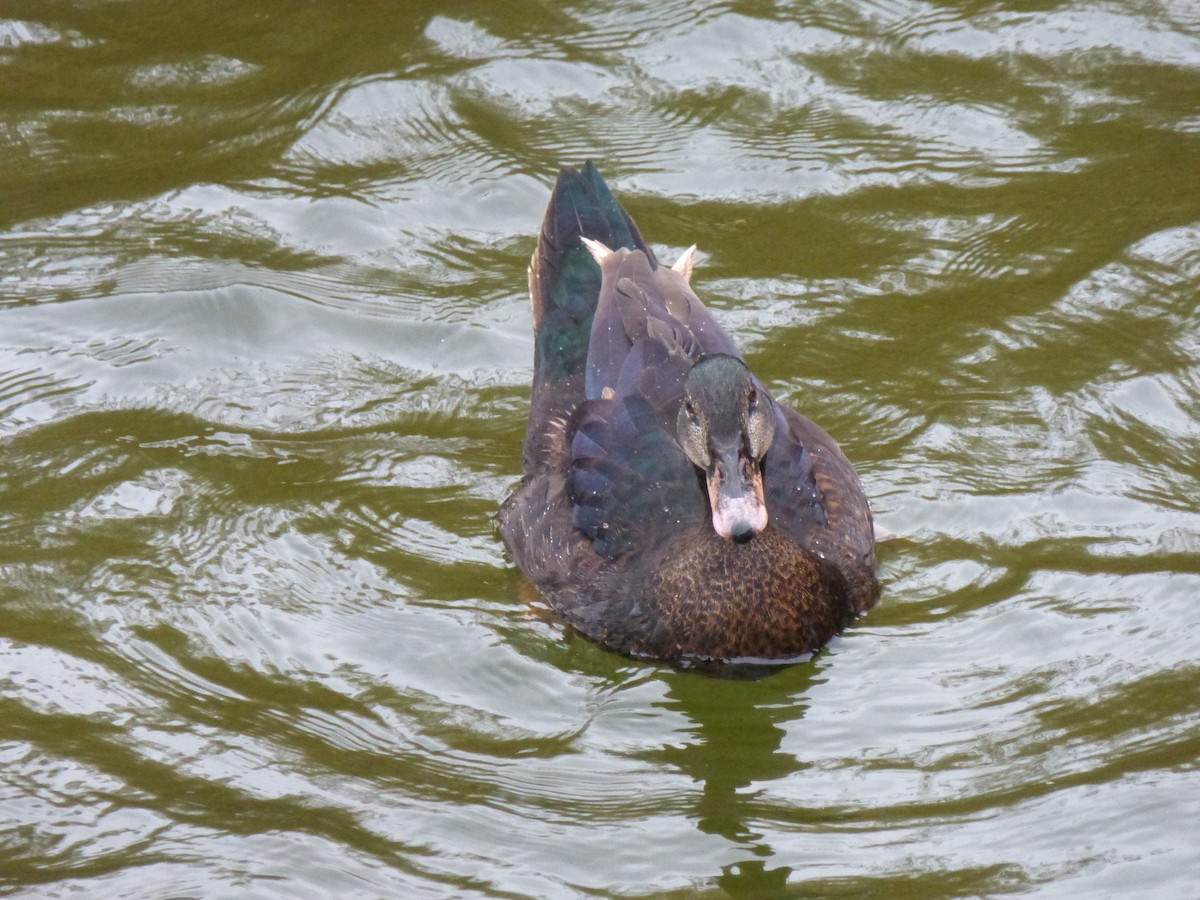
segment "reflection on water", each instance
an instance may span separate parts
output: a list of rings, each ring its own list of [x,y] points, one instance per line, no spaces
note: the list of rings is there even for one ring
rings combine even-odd
[[[877,894],[926,897],[1004,893],[1191,895],[1200,872],[1192,824],[1200,818],[1196,592],[1200,589],[1200,178],[1200,18],[1187,2],[1030,5],[889,3],[539,4],[153,4],[16,5],[0,17],[0,567],[0,889],[26,896],[476,896]],[[778,395],[836,433],[859,468],[880,520],[907,538],[881,547],[882,604],[814,659],[756,680],[726,680],[627,661],[563,631],[504,560],[493,515],[518,475],[532,348],[524,272],[555,170],[593,157],[666,258],[699,241],[698,288]]]
[[[747,686],[740,682],[710,683],[698,678],[672,677],[667,697],[668,707],[680,710],[691,723],[685,730],[686,742],[650,751],[646,757],[669,765],[692,778],[701,789],[693,812],[697,827],[703,832],[720,836],[760,857],[773,855],[769,843],[749,827],[748,818],[751,812],[743,798],[753,784],[787,777],[801,769],[796,758],[779,750],[786,730],[776,723],[802,720],[805,706],[796,702],[790,692],[772,702],[747,702]],[[757,873],[752,880],[764,889],[768,884],[759,882],[760,868],[724,867],[727,878],[722,881],[728,890],[733,872]],[[812,674],[805,670],[802,680],[789,679],[791,691],[804,690],[812,684]]]

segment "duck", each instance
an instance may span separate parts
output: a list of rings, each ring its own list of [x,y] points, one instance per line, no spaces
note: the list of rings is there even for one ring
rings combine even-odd
[[[522,452],[523,478],[499,509],[499,531],[512,560],[557,615],[584,636],[626,656],[689,665],[781,664],[807,658],[878,602],[873,517],[858,475],[838,444],[815,423],[773,397],[690,285],[696,251],[693,245],[670,267],[661,264],[591,161],[580,169],[564,168],[556,179],[528,271],[534,337],[531,400]]]

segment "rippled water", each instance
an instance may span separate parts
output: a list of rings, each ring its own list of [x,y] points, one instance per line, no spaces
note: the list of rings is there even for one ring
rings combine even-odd
[[[530,3],[7,3],[0,38],[0,890],[26,896],[474,896],[1087,895],[1194,896],[1200,876],[1200,303],[1200,16],[1194,3]],[[881,546],[882,604],[811,661],[756,682],[727,681],[626,660],[567,634],[528,597],[494,534],[494,510],[518,477],[532,350],[524,270],[556,168],[594,158],[665,258],[696,240],[704,253],[694,281],[776,394],[826,426],[858,465],[880,521],[906,538]]]

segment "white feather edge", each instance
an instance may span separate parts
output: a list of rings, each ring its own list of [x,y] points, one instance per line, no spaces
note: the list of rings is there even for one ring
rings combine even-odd
[[[675,271],[682,275],[689,284],[694,265],[694,258],[697,251],[697,245],[693,244],[684,251],[671,267]]]
[[[581,236],[581,240],[584,245],[597,263],[602,266],[607,259],[613,255],[614,251],[601,242],[591,239],[587,237]]]

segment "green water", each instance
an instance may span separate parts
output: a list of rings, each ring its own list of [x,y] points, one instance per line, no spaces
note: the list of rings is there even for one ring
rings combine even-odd
[[[1200,15],[1192,2],[1035,3],[151,3],[7,3],[0,7],[0,891],[27,897],[1125,896],[1194,897],[1200,877],[1200,205]],[[524,271],[557,167],[594,158],[664,259],[697,241],[696,285],[774,392],[834,433],[859,468],[880,522],[908,538],[880,546],[883,602],[815,659],[756,682],[726,681],[625,660],[568,634],[528,600],[494,533],[495,509],[517,479],[533,347]]]

